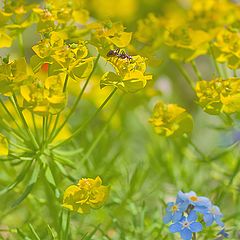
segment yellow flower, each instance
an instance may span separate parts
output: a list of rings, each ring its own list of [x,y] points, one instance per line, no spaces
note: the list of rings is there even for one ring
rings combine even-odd
[[[193,122],[192,117],[185,109],[175,104],[165,104],[161,102],[158,102],[155,106],[153,110],[153,114],[152,118],[149,119],[149,121],[154,127],[156,133],[160,135],[169,136],[177,136],[182,135],[182,134],[191,132],[193,126]]]
[[[52,32],[49,39],[44,39],[34,46],[32,48],[36,55],[32,56],[30,62],[33,69],[35,73],[39,71],[43,64],[48,63],[49,67],[48,73],[51,75],[61,72],[65,72],[69,74],[70,78],[77,80],[86,78],[92,70],[93,66],[93,57],[88,57],[87,59],[88,51],[86,46],[86,42],[80,41],[77,43],[67,44],[63,42],[67,37],[66,33],[60,32]]]
[[[178,27],[178,28],[167,31],[165,36],[166,40],[165,39],[165,44],[169,46],[171,52],[170,57],[173,59],[186,62],[190,61],[201,55],[203,55],[207,53],[209,45],[209,41],[211,40],[211,36],[207,33],[201,30],[196,30],[186,27]]]
[[[215,56],[217,61],[223,63],[223,62],[227,62],[229,68],[234,69],[238,69],[240,66],[240,43],[239,45],[240,37],[240,33],[238,32],[233,32],[229,30],[225,29],[221,31],[220,31],[217,36],[213,46],[214,56]]]
[[[130,32],[125,32],[125,27],[120,23],[112,23],[111,21],[108,21],[100,23],[95,23],[91,24],[87,27],[92,31],[91,44],[92,44],[97,47],[99,52],[102,56],[106,56],[109,50],[112,49],[119,48],[123,48],[127,46],[130,42],[132,37],[132,33]]]
[[[0,155],[1,157],[9,155],[8,154],[8,143],[7,139],[4,135],[0,134]]]
[[[36,76],[29,76],[28,82],[20,87],[20,93],[24,100],[23,103],[23,107],[27,108],[32,111],[41,115],[47,115],[48,113],[55,114],[63,110],[65,106],[66,100],[66,92],[63,92],[64,78],[64,74],[59,74],[57,75],[51,76],[45,79],[41,79]]]
[[[225,80],[218,78],[210,81],[199,81],[196,86],[196,92],[198,99],[199,104],[203,109],[207,113],[215,115],[224,112],[229,114],[240,111],[240,78],[230,78]]]
[[[108,58],[108,61],[112,64],[116,71],[116,73],[112,72],[108,72],[103,75],[101,80],[100,83],[100,87],[102,88],[106,86],[114,86],[126,92],[135,92],[142,89],[146,86],[147,82],[147,81],[152,79],[152,75],[145,75],[146,67],[146,59],[138,55],[136,56],[132,56],[131,60],[127,59],[123,59],[116,57],[112,57]]]
[[[91,208],[92,209],[96,209],[101,207],[105,202],[108,196],[109,190],[110,189],[108,186],[104,186],[102,185],[102,181],[100,177],[96,177],[95,179],[89,178],[84,178],[80,179],[77,185],[72,185],[67,188],[64,193],[63,202],[63,207],[67,208],[73,211],[74,211],[81,213],[89,213]]]
[[[2,63],[2,65],[0,65],[0,93],[6,95],[12,95],[13,92],[18,89],[23,82],[27,77],[27,64],[24,58],[21,58],[8,63]]]

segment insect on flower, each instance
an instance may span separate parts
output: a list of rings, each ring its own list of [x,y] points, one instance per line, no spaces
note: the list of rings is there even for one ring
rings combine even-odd
[[[120,50],[118,47],[116,50],[111,50],[107,53],[107,57],[115,57],[119,59],[122,59],[131,61],[133,60],[132,56],[128,55],[125,51],[124,53],[124,50]]]

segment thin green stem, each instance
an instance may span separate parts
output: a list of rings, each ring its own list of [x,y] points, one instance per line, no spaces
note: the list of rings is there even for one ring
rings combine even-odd
[[[69,76],[67,72],[65,79],[63,89],[63,93],[65,93],[67,89],[68,82]]]
[[[235,69],[233,69],[233,76],[236,77],[237,77],[237,70]]]
[[[198,80],[202,80],[203,79],[199,70],[198,69],[196,64],[194,60],[192,60],[191,63],[193,69],[198,78]]]
[[[37,150],[39,147],[39,146],[29,127],[21,110],[19,104],[18,106],[18,102],[17,99],[15,95],[12,95],[14,96],[10,98],[10,99],[15,107],[16,110],[22,121],[22,122],[26,129],[28,133],[31,140],[32,140],[33,145]]]
[[[40,143],[40,138],[39,133],[37,127],[35,116],[36,115],[32,112],[31,111],[32,120],[34,128],[34,130],[37,142]]]
[[[95,61],[93,68],[86,81],[78,96],[73,105],[70,111],[66,117],[62,124],[55,133],[56,126],[53,127],[55,127],[51,134],[49,142],[52,142],[58,134],[63,128],[68,121],[69,119],[75,111],[80,101],[91,78],[97,66],[98,62],[100,58],[100,54],[99,53]]]
[[[57,126],[59,122],[60,116],[60,112],[58,112],[55,120],[53,128],[47,141],[47,142],[51,142],[51,140],[54,136],[54,134],[56,130]],[[69,76],[67,73],[64,81],[63,91],[62,89],[63,93],[65,93],[67,88]]]
[[[24,146],[22,146],[18,144],[14,143],[11,141],[10,140],[10,145],[14,146],[15,147],[18,149],[20,149],[26,152],[32,152],[32,150]]]
[[[22,142],[27,144],[28,142],[28,140],[24,137],[17,131],[13,128],[11,128],[7,122],[6,123],[5,119],[1,119],[0,117],[0,122],[3,127],[10,132],[15,135],[16,138]]]
[[[43,116],[42,119],[42,144],[41,142],[42,151],[43,151],[46,144],[46,139],[47,141],[46,137],[47,131],[46,133],[47,129],[46,131],[47,125],[47,116]]]
[[[214,51],[213,51],[211,43],[209,44],[210,48],[209,46],[210,53],[212,57],[214,64],[214,65],[216,69],[216,71],[219,77],[221,76],[221,73],[218,63],[214,54]]]
[[[22,130],[22,126],[21,128],[20,126],[17,122],[16,120],[8,109],[5,105],[1,98],[0,97],[0,102],[3,107],[5,111],[15,124],[19,131],[21,131],[21,132],[24,136],[25,134]]]
[[[56,148],[64,144],[76,136],[83,130],[84,130],[87,125],[93,120],[104,107],[112,97],[117,90],[117,88],[114,88],[114,89],[105,100],[93,115],[93,116],[88,119],[76,129],[70,137],[61,142],[57,144],[50,149],[52,149]]]
[[[23,42],[23,38],[22,31],[19,31],[18,36],[18,41],[20,52],[20,54],[23,58],[25,55],[24,46]]]
[[[194,92],[195,90],[195,86],[193,85],[195,85],[193,81],[189,76],[185,69],[184,69],[180,63],[176,62],[175,63],[176,65],[184,78],[192,89]]]
[[[228,76],[227,68],[226,64],[222,64],[221,67],[222,65],[222,69],[223,75],[225,79],[229,77]]]
[[[70,210],[67,210],[67,214],[66,225],[64,231],[64,236],[63,240],[68,240],[69,238],[69,231],[70,227],[69,229],[70,223],[70,214],[71,216]]]
[[[124,95],[122,95],[119,99],[112,113],[101,131],[95,139],[86,153],[83,157],[81,161],[82,161],[82,164],[86,161],[91,154],[93,150],[94,150],[98,143],[101,139],[107,130],[109,126],[109,124],[111,121],[117,110],[118,109]]]

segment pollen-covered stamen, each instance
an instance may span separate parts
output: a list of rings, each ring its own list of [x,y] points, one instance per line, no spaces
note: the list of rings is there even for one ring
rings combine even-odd
[[[174,212],[178,211],[178,205],[173,205],[171,209],[172,212]]]
[[[191,196],[189,199],[194,202],[198,201],[198,197],[196,196]]]
[[[182,223],[183,228],[189,228],[189,227],[191,223],[192,222],[185,221],[183,222]]]

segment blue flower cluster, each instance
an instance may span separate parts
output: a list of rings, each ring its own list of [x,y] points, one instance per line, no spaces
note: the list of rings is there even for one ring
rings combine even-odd
[[[198,196],[195,192],[191,191],[188,193],[184,193],[180,190],[177,195],[176,202],[169,202],[167,205],[166,214],[163,219],[165,224],[172,223],[169,227],[170,232],[174,233],[179,232],[183,240],[191,240],[193,234],[202,231],[203,227],[201,222],[205,222],[205,226],[210,226],[215,222],[223,229],[217,234],[220,234],[227,239],[228,235],[224,229],[224,224],[221,219],[223,215],[220,211],[219,207],[213,205],[211,201],[207,197]]]

